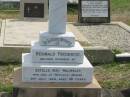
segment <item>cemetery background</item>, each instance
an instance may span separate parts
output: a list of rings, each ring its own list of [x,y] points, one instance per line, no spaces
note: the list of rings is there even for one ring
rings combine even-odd
[[[129,12],[130,8],[129,4],[130,6],[130,1],[128,0],[111,0],[111,15],[112,21],[120,21],[124,22],[129,25],[130,25],[130,21],[129,17],[130,13]],[[0,18],[18,18],[19,16],[19,9],[18,11],[19,7],[19,3],[18,6],[12,6],[12,3],[9,7],[5,7],[8,5],[5,5],[5,6],[1,3],[3,6],[4,7],[0,6]],[[69,5],[68,12],[69,10],[68,14],[69,12],[68,17],[68,21],[72,22],[77,21],[78,15],[77,17],[78,11],[78,5],[75,3],[72,4],[72,3]],[[3,1],[5,0],[0,0],[0,2]],[[10,10],[13,9],[15,10]],[[123,11],[123,15],[122,13]]]
[[[102,65],[103,64],[97,64],[101,66],[95,66],[95,74],[98,80],[103,88],[113,89],[122,88],[129,88],[130,86],[130,81],[129,77],[130,71],[130,63],[114,63],[110,64],[106,64]],[[113,7],[111,7],[112,9],[113,17],[112,15],[112,20],[121,20],[128,24],[130,24],[129,19],[129,12],[128,12],[130,8],[129,7],[129,2],[124,0],[119,2],[119,1],[114,0],[113,3],[111,3]],[[0,65],[7,65],[5,66],[1,66],[1,74],[2,78],[0,79],[2,83],[1,82],[1,86],[0,90],[3,91],[7,91],[11,92],[11,88],[12,90],[10,79],[12,79],[11,75],[9,75],[13,70],[13,68],[19,66],[17,63],[15,63],[16,65],[8,63],[4,64],[3,63]],[[1,18],[10,18],[14,17],[17,18],[19,17],[19,11],[10,11],[6,10],[8,11],[0,11],[1,14],[2,12]],[[69,20],[67,21],[75,21],[76,18],[77,20],[77,15],[74,14],[77,14],[77,11],[75,10],[77,5],[70,5],[69,10],[69,16],[68,14]],[[121,51],[118,49],[113,50],[117,53]],[[119,13],[126,10],[125,15],[121,13]],[[75,15],[75,17],[71,17],[74,15]],[[117,4],[118,1],[119,3]],[[114,77],[117,76],[116,78]],[[6,15],[3,15],[4,14]]]

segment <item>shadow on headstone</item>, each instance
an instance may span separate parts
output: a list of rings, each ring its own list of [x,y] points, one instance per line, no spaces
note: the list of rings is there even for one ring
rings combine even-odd
[[[129,89],[123,90],[120,92],[122,93],[124,97],[130,97],[130,87]]]

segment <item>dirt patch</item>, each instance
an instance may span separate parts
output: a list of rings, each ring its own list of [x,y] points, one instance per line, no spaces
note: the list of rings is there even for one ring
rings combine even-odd
[[[112,21],[121,21],[129,25],[130,25],[130,13],[128,12],[124,12],[126,13],[120,14],[122,13],[112,14]]]

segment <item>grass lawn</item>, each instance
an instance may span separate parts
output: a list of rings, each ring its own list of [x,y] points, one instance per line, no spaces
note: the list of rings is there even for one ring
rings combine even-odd
[[[20,65],[12,64],[7,63],[9,64],[1,64],[0,62],[0,92],[4,92],[3,91],[11,93],[12,91],[12,84],[13,80],[12,75],[14,68],[19,66]]]
[[[130,86],[130,63],[114,63],[110,64],[102,64],[98,66],[95,66],[95,75],[100,84],[103,88],[112,89],[120,89],[129,88]]]
[[[128,11],[129,13],[130,9],[130,0],[111,0],[111,8],[112,12],[114,12],[118,13],[116,12],[121,13],[125,11]]]
[[[17,10],[0,10],[0,18],[4,19],[5,18],[19,18],[19,16],[20,12]]]

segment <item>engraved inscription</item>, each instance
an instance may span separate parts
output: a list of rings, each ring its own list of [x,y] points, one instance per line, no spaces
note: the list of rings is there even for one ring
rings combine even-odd
[[[42,51],[35,51],[33,54],[34,57],[32,58],[34,58],[33,61],[35,60],[35,59],[39,61],[51,63],[52,62],[56,62],[54,63],[59,62],[63,62],[72,63],[70,62],[77,63],[82,63],[83,59],[83,52],[71,52],[71,51],[69,52],[65,51],[67,52],[63,51],[44,51],[40,50]]]
[[[94,0],[96,1],[82,1],[82,17],[108,17],[108,1],[100,1],[96,0],[98,1]]]
[[[46,39],[46,41],[43,41],[43,44],[46,45],[59,46],[63,46],[61,45],[66,46],[72,46],[72,42],[63,38],[48,38],[50,39]]]
[[[33,72],[31,72],[30,79],[31,81],[35,81],[50,82],[62,82],[62,81],[66,82],[73,81],[71,82],[76,81],[85,81],[86,79],[86,77],[84,73],[84,70],[82,70],[78,68],[58,68],[60,69],[56,68],[34,68]]]

